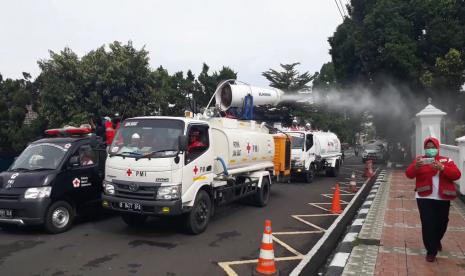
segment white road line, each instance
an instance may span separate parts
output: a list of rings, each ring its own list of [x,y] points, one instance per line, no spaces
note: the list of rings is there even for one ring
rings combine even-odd
[[[303,254],[299,252],[295,249],[290,246],[279,239],[277,237],[273,236],[273,240],[275,241],[292,253],[297,256],[303,256]]]
[[[301,217],[297,215],[293,215],[290,217],[294,217],[293,218],[302,222],[308,225],[324,232],[325,230],[326,232],[326,230],[320,227],[305,220],[300,218]]]
[[[327,240],[330,234],[336,227],[353,204],[364,189],[370,179],[367,179],[346,208],[345,208],[340,216],[338,216],[328,229],[318,241],[303,258],[297,266],[293,270],[289,276],[297,276],[301,273],[303,269],[318,251],[326,240]],[[378,172],[379,168],[375,170],[375,174]]]
[[[364,219],[355,219],[352,224],[354,226],[358,226],[363,225]]]
[[[273,236],[282,235],[294,235],[309,234],[320,233],[323,231],[317,230],[313,231],[302,231],[286,232],[275,232],[274,231]]]

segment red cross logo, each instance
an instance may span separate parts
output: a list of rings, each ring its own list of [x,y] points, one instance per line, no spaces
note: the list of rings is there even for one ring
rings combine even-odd
[[[73,187],[78,188],[80,185],[80,180],[77,178],[75,178],[72,183],[73,183]]]
[[[250,153],[251,148],[249,143],[247,143],[247,147],[246,148],[248,153]]]
[[[131,169],[128,169],[126,173],[127,173],[128,176],[131,176],[132,174],[132,173]]]
[[[194,174],[197,175],[198,171],[199,171],[196,165],[193,170]]]

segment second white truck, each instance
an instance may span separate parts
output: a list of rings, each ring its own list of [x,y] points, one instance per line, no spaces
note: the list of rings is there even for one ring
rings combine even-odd
[[[311,183],[317,173],[324,172],[327,176],[336,177],[339,173],[340,168],[342,164],[342,159],[341,144],[336,134],[329,132],[316,131],[295,130],[291,131],[285,131],[291,138],[292,153],[291,156],[291,174],[292,178],[302,177],[306,183]]]

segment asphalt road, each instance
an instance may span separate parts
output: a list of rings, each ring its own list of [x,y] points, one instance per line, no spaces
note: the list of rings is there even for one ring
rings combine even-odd
[[[117,215],[105,215],[95,219],[82,218],[70,231],[57,235],[47,235],[38,227],[30,227],[6,231],[0,229],[0,267],[1,275],[103,275],[107,274],[118,275],[226,275],[219,263],[236,261],[240,263],[229,266],[237,275],[250,275],[254,264],[249,261],[258,258],[264,219],[271,219],[273,232],[289,232],[297,234],[276,235],[287,247],[275,242],[275,257],[296,256],[289,249],[293,249],[299,253],[306,254],[324,233],[298,234],[298,232],[316,230],[307,224],[291,216],[328,213],[307,203],[330,203],[331,199],[321,195],[326,193],[331,194],[332,188],[337,181],[346,182],[354,169],[360,178],[363,168],[360,158],[346,155],[346,161],[339,177],[335,178],[318,176],[312,184],[298,183],[276,184],[272,186],[271,200],[268,206],[261,208],[238,203],[222,207],[218,209],[206,232],[197,236],[186,235],[176,219],[151,219],[144,227],[134,228],[128,227]],[[305,217],[305,220],[324,229],[328,228],[336,217],[333,215]],[[298,258],[294,260],[276,262],[282,276],[287,275],[299,262]],[[352,196],[342,196],[343,200],[351,201]],[[362,184],[359,177],[358,185]]]

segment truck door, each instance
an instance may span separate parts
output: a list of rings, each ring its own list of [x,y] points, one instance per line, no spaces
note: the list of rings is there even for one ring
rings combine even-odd
[[[313,136],[312,134],[306,134],[305,141],[305,160],[307,170],[309,165],[314,161],[315,157],[315,148],[312,146],[314,145]]]
[[[62,193],[72,198],[78,204],[99,199],[101,191],[101,178],[99,175],[99,154],[94,150],[93,150],[89,144],[83,144],[78,147],[68,159],[62,171],[57,178],[57,182],[56,184],[58,189],[62,190]]]
[[[211,153],[210,146],[209,129],[208,125],[200,124],[192,124],[188,126],[187,134],[188,140],[188,149],[186,153],[185,162],[185,168],[183,171],[183,183],[194,183],[200,181],[206,181],[207,179],[205,175],[212,172],[212,163],[213,157]]]

